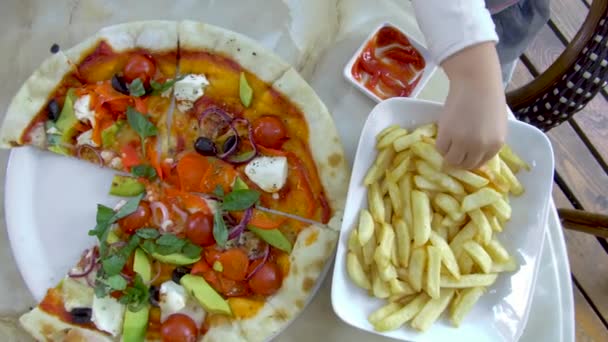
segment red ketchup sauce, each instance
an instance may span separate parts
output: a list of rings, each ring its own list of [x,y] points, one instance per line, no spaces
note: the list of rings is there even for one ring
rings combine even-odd
[[[394,97],[409,97],[421,78],[426,63],[420,52],[413,46],[405,35],[393,27],[384,25],[367,43],[352,67],[351,72],[354,78],[366,88],[382,99]]]

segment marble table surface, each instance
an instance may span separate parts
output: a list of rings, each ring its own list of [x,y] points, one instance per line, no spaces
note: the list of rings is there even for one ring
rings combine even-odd
[[[373,27],[386,20],[393,22],[420,41],[424,40],[416,25],[409,1],[370,0],[250,0],[246,1],[230,0],[152,0],[123,2],[116,0],[1,0],[0,10],[0,115],[4,115],[5,109],[21,84],[49,53],[50,46],[54,43],[69,48],[104,26],[128,21],[150,19],[193,19],[219,25],[250,36],[276,52],[299,71],[312,85],[334,115],[348,156],[353,156],[358,137],[363,121],[374,103],[346,83],[340,74],[344,64]],[[13,258],[7,236],[4,215],[4,205],[0,205],[0,289],[0,341],[29,341],[17,324],[17,317],[35,303],[20,275]],[[384,339],[361,332],[349,327],[333,314],[330,302],[331,277],[327,277],[314,300],[301,317],[279,337],[277,341],[309,341],[313,336],[334,341],[379,341]],[[446,76],[438,69],[419,97],[441,101],[445,98],[449,86]],[[0,178],[5,179],[8,151],[0,151]],[[559,234],[555,248],[563,254],[563,237]],[[541,325],[534,335],[543,336]],[[0,185],[0,193],[4,193],[4,180]]]

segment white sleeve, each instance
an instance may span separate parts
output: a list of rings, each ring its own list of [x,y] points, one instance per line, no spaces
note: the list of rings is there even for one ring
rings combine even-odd
[[[497,42],[498,38],[495,27],[489,12],[486,8],[484,0],[412,0],[419,26],[426,39],[432,58],[439,64],[455,53],[467,47],[484,42],[492,41]]]

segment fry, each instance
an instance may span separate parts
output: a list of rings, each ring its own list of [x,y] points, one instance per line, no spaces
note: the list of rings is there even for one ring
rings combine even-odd
[[[484,214],[480,209],[476,209],[469,212],[467,212],[472,221],[476,226],[478,231],[477,235],[482,245],[486,245],[490,240],[492,236],[492,228],[488,220]]]
[[[494,239],[493,238],[485,247],[487,253],[491,256],[494,261],[499,262],[506,262],[510,260],[510,256],[506,250],[498,240]]]
[[[451,176],[459,180],[465,184],[475,189],[478,189],[486,186],[489,184],[489,180],[474,173],[466,170],[452,168],[448,168],[447,173]]]
[[[390,264],[383,267],[378,266],[378,273],[383,282],[388,282],[397,278],[396,268],[392,265]]]
[[[388,186],[388,191],[392,207],[393,212],[398,216],[401,216],[403,208],[402,199],[400,194],[400,190],[397,184],[389,181]]]
[[[363,246],[369,241],[374,234],[374,222],[371,213],[366,209],[362,209],[359,214],[358,235],[358,240],[360,245]]]
[[[407,134],[407,130],[404,129],[400,127],[398,127],[389,132],[381,138],[378,142],[376,146],[377,149],[380,150],[389,146],[393,144],[394,141],[398,138]]]
[[[516,196],[523,194],[524,190],[522,185],[513,173],[507,164],[502,160],[500,160],[500,169],[502,174],[509,184],[511,193]]]
[[[449,176],[436,170],[432,166],[425,162],[421,160],[416,162],[416,167],[418,172],[427,179],[438,185],[444,189],[452,193],[457,194],[465,194],[465,189],[460,183]]]
[[[375,250],[374,259],[381,273],[383,268],[387,268],[390,264],[391,256],[391,251],[394,247],[395,243],[394,241],[395,237],[394,232],[391,226],[387,223],[383,223],[380,228],[379,246]]]
[[[365,273],[365,272],[357,256],[352,252],[347,253],[347,271],[352,281],[359,287],[367,290],[371,289],[371,284]]]
[[[350,235],[348,242],[348,248],[349,252],[353,252],[356,256],[359,261],[362,262],[364,260],[362,248],[360,244],[359,243],[359,238],[357,230],[353,229]]]
[[[409,229],[413,229],[412,228],[413,221],[412,223],[411,201],[412,181],[412,173],[406,173],[401,179],[399,183],[399,187],[401,195],[402,201],[402,209],[403,213],[402,215]],[[413,234],[410,234],[411,237]]]
[[[439,285],[441,272],[441,264],[442,254],[440,250],[436,247],[432,246],[427,246],[427,260],[426,285],[425,289],[428,295],[432,298],[438,298],[440,290]]]
[[[504,199],[500,198],[500,199],[496,201],[491,204],[490,208],[498,218],[504,221],[506,221],[510,220],[511,216],[512,209],[509,205]]]
[[[379,275],[378,270],[376,267],[372,267],[372,292],[375,297],[380,298],[388,298],[390,295],[390,289],[388,288],[388,284],[383,281],[382,280]]]
[[[395,312],[401,308],[401,305],[400,305],[396,303],[390,303],[378,309],[368,316],[368,321],[373,325],[383,320],[388,316]]]
[[[385,210],[382,198],[379,191],[379,187],[377,183],[374,183],[369,186],[368,191],[368,203],[371,214],[373,218],[377,222],[383,222],[385,217]]]
[[[426,252],[424,248],[420,247],[413,250],[410,258],[410,264],[408,270],[408,281],[412,288],[417,292],[421,291],[423,283],[423,278],[426,261],[427,257]]]
[[[408,269],[404,268],[397,268],[397,271],[398,279],[408,282],[409,280],[409,276]]]
[[[393,169],[397,167],[400,164],[406,159],[411,159],[412,154],[410,150],[404,150],[406,151],[402,151],[396,154],[392,161],[391,166],[392,164]],[[406,170],[407,172],[407,167]]]
[[[521,158],[515,154],[509,146],[505,144],[501,149],[499,153],[500,158],[505,161],[505,162],[514,173],[519,172],[520,168],[522,168],[528,171],[530,170],[530,166],[525,162]]]
[[[436,169],[439,170],[441,169],[443,162],[443,158],[440,153],[436,150],[435,146],[428,143],[422,142],[418,142],[413,144],[411,148],[413,153],[419,157],[427,162]]]
[[[455,226],[459,228],[465,224],[466,222],[467,224],[467,216],[465,215],[463,215],[462,219],[457,221],[454,220],[448,216],[444,217],[443,222],[442,220],[442,225],[447,226],[445,227]]]
[[[407,172],[410,162],[410,157],[411,156],[407,155],[404,160],[399,163],[394,169],[389,170],[389,173],[387,177],[388,180],[393,183],[397,183],[402,176]]]
[[[460,204],[456,199],[448,194],[440,193],[435,197],[434,202],[440,209],[454,221],[459,221],[463,219],[465,215],[465,213],[461,211]]]
[[[486,187],[466,196],[465,197],[462,202],[461,209],[464,212],[468,212],[473,210],[479,208],[492,204],[500,200],[502,200],[502,196],[496,191],[490,188]]]
[[[382,222],[390,222],[393,214],[393,210],[392,203],[389,197],[387,196],[383,198],[384,214],[384,218]]]
[[[368,241],[363,247],[362,245],[363,260],[366,267],[368,267],[372,265],[374,259],[374,255],[377,245],[377,241],[374,233]]]
[[[446,268],[455,279],[460,279],[460,272],[458,264],[455,256],[447,243],[445,239],[444,239],[435,232],[431,232],[430,239],[431,244],[439,250],[441,254],[441,260]]]
[[[423,125],[415,129],[413,133],[418,134],[422,137],[432,137],[436,136],[437,132],[437,126],[434,122],[429,124]]]
[[[413,132],[411,133],[400,137],[393,142],[393,147],[396,152],[399,152],[405,150],[409,148],[415,144],[421,141],[421,135],[418,133]]]
[[[391,161],[395,154],[394,150],[390,148],[385,148],[379,152],[377,157],[373,164],[368,171],[364,179],[364,185],[370,185],[376,182],[383,176],[385,171],[388,167]]]
[[[400,264],[399,260],[398,245],[398,240],[396,236],[395,237],[393,240],[394,241],[393,246],[391,249],[391,263],[396,267],[398,267]],[[393,230],[396,234],[396,227],[395,229],[393,225]],[[392,220],[395,221],[395,219]]]
[[[376,139],[377,142],[381,140],[385,135],[391,132],[396,129],[399,129],[400,127],[399,125],[395,124],[391,125],[390,125],[377,134]]]
[[[431,210],[429,197],[423,192],[416,190],[411,192],[412,208],[412,214],[414,234],[414,246],[418,247],[423,245],[428,241],[431,230]]]
[[[488,219],[489,222],[491,227],[494,232],[502,232],[503,228],[501,224],[497,218],[492,214],[488,211],[484,210],[484,213]]]
[[[458,288],[481,287],[486,287],[492,285],[496,281],[497,277],[497,273],[490,273],[488,274],[474,274],[462,275],[460,279],[457,280],[450,276],[442,276],[440,282],[440,288]]]
[[[448,239],[448,228],[442,225],[440,225],[435,231],[441,238],[447,241]]]
[[[403,267],[407,268],[409,264],[411,242],[409,232],[407,225],[403,219],[397,219],[394,224],[394,228],[397,242],[397,248],[399,264]]]
[[[447,225],[448,233],[448,237],[446,240],[449,242],[451,242],[456,235],[457,235],[460,230],[460,226],[456,225],[449,225],[448,227]],[[444,220],[445,222],[445,219]]]
[[[443,189],[437,184],[436,184],[424,177],[419,175],[415,175],[414,178],[414,183],[418,189],[423,190],[438,191],[442,191]]]
[[[453,289],[442,289],[439,297],[435,299],[432,299],[426,303],[420,312],[419,312],[411,323],[412,327],[420,331],[424,331],[428,330],[434,322],[438,319],[442,312],[446,309],[453,297],[455,292]]]
[[[468,274],[472,273],[473,266],[475,265],[473,259],[465,252],[461,252],[463,253],[460,253],[457,260],[461,274]]]
[[[467,241],[463,246],[464,249],[469,255],[481,269],[485,273],[489,273],[492,265],[492,260],[489,254],[485,251],[481,245],[474,241]]]
[[[457,257],[465,242],[473,239],[477,235],[477,230],[476,226],[473,222],[469,222],[452,240],[449,245],[452,250]]]
[[[414,317],[425,305],[429,298],[425,293],[421,293],[413,300],[402,308],[374,324],[374,328],[378,331],[386,331],[393,330],[398,328]]]
[[[466,315],[473,307],[486,290],[482,287],[474,287],[463,290],[460,294],[460,297],[458,301],[454,301],[451,310],[450,320],[454,326],[458,327]]]
[[[403,296],[407,295],[414,294],[416,293],[407,282],[401,281],[396,278],[389,280],[389,285],[391,293],[394,295],[398,295]]]
[[[510,258],[506,261],[497,263],[493,263],[491,268],[490,269],[490,273],[512,272],[516,271],[517,269],[517,263],[514,258]]]

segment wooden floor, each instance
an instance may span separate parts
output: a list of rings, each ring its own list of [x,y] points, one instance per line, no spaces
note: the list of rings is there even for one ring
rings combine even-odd
[[[604,92],[597,96],[586,108],[571,120],[551,130],[548,134],[552,142],[556,159],[556,170],[553,196],[557,207],[567,208],[572,207],[594,212],[608,213],[608,93]],[[565,231],[573,282],[576,322],[576,341],[608,341],[608,241],[575,231]],[[513,89],[526,83],[548,67],[563,50],[565,46],[575,35],[588,13],[591,0],[551,0],[552,17],[549,22],[530,46],[518,64],[510,86]]]

